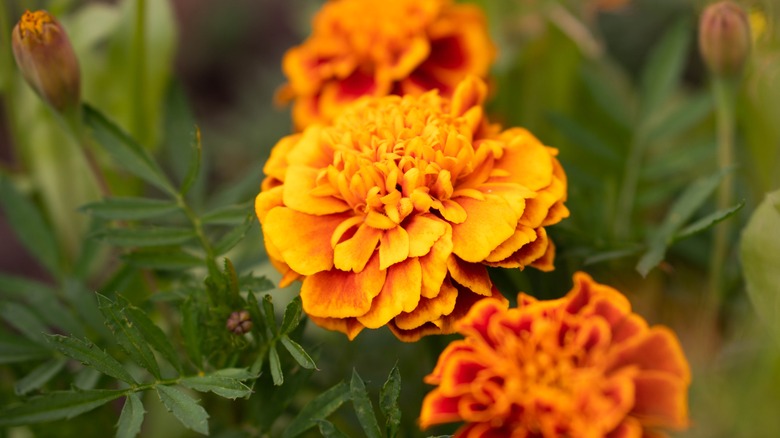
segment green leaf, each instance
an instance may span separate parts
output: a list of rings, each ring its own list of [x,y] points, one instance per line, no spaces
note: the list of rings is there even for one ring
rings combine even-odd
[[[716,211],[692,223],[676,233],[673,238],[675,242],[689,237],[693,235],[706,230],[718,223],[732,216],[744,207],[745,201],[743,200],[733,206],[722,210]]]
[[[45,344],[44,334],[49,331],[45,325],[40,321],[38,317],[34,314],[26,307],[12,302],[0,304],[0,316],[10,325],[15,328],[26,337],[31,340],[38,343]]]
[[[84,341],[74,338],[57,335],[48,335],[47,338],[51,345],[66,356],[70,357],[107,375],[131,384],[138,384],[129,373],[118,361],[98,347],[88,341]]]
[[[291,339],[286,334],[281,336],[280,340],[282,344],[292,356],[298,364],[307,369],[316,369],[316,364],[306,351],[297,343]]]
[[[299,436],[304,432],[313,427],[336,411],[340,406],[351,398],[350,386],[342,382],[320,394],[307,404],[299,413],[288,425],[282,436],[284,438],[291,438]]]
[[[201,347],[201,335],[200,312],[197,302],[191,299],[187,299],[183,304],[182,311],[182,323],[181,330],[185,348],[189,356],[193,363],[198,369],[202,369],[203,365],[203,359]]]
[[[281,334],[288,334],[299,325],[302,312],[302,302],[300,296],[296,296],[286,307],[285,312],[280,330]]]
[[[632,97],[631,88],[620,70],[612,67],[607,63],[593,63],[584,65],[581,71],[583,81],[591,96],[599,107],[616,122],[625,127],[630,127],[632,122],[633,110],[631,103]]]
[[[647,58],[641,79],[641,110],[642,118],[651,117],[670,96],[675,89],[681,76],[687,58],[690,35],[690,24],[688,20],[681,20],[673,25],[664,33],[664,37]]]
[[[145,312],[138,308],[132,306],[126,305],[123,312],[128,321],[139,330],[145,340],[151,347],[157,351],[180,373],[182,369],[181,363],[177,354],[168,337],[149,317]]]
[[[401,388],[401,379],[400,372],[396,363],[392,369],[386,381],[381,388],[379,398],[379,403],[380,409],[386,419],[386,432],[387,438],[396,438],[401,420],[401,411],[398,404]]]
[[[114,335],[117,342],[120,346],[130,357],[136,363],[147,370],[157,379],[161,379],[160,370],[153,353],[149,347],[143,335],[138,328],[127,319],[118,305],[103,295],[97,294],[98,305],[105,318],[105,322]]]
[[[192,154],[186,176],[184,177],[180,191],[182,196],[186,195],[196,180],[200,172],[202,156],[202,151],[201,132],[199,128],[195,126],[191,143]]]
[[[723,169],[712,175],[698,179],[688,186],[671,207],[659,229],[651,238],[647,250],[640,259],[636,267],[637,271],[644,276],[662,261],[665,255],[667,247],[673,242],[673,237],[677,232],[704,203],[709,196],[715,191],[721,181],[733,169]]]
[[[747,225],[743,230],[740,243],[740,257],[748,294],[755,310],[760,319],[764,323],[780,345],[780,294],[780,212],[776,207],[780,201],[780,190],[768,194],[753,213]]]
[[[29,373],[17,381],[14,387],[15,393],[18,395],[25,395],[34,390],[38,389],[54,377],[63,367],[68,360],[61,358],[55,358],[43,363],[34,369]]]
[[[84,105],[84,117],[86,125],[92,129],[93,138],[112,155],[116,163],[120,165],[133,174],[162,190],[172,195],[177,193],[154,160],[150,156],[146,150],[142,147],[128,134],[108,119],[96,109],[88,105]]]
[[[163,270],[184,270],[205,265],[204,260],[187,252],[179,251],[139,251],[123,255],[121,258],[136,267]]]
[[[253,215],[253,202],[248,202],[246,203],[229,205],[215,209],[203,215],[201,218],[202,223],[206,225],[228,225],[235,226],[244,223],[247,217]]]
[[[131,393],[126,399],[117,424],[117,431],[116,438],[133,438],[140,433],[144,417],[145,411],[141,400],[138,393]]]
[[[24,404],[7,407],[0,409],[0,426],[16,426],[71,418],[101,406],[126,394],[127,390],[91,390],[89,391],[59,391],[53,392],[27,400]]]
[[[271,290],[276,288],[275,284],[265,276],[260,277],[256,277],[250,274],[240,277],[239,282],[244,290],[250,290],[256,292],[263,292]]]
[[[276,325],[275,314],[272,297],[268,294],[263,297],[263,307],[265,319],[268,328],[272,331],[274,335],[278,334],[278,326]]]
[[[50,226],[45,221],[43,215],[36,205],[20,193],[9,179],[4,175],[0,173],[0,206],[7,221],[23,245],[48,271],[56,276],[60,273],[60,257],[56,238]]]
[[[15,337],[0,330],[0,364],[16,363],[49,358],[52,354],[50,350],[28,340]]]
[[[29,309],[35,309],[48,326],[60,328],[62,332],[77,336],[84,336],[83,325],[76,320],[70,310],[59,301],[56,291],[46,284],[21,277],[0,274],[0,292],[5,300],[11,298],[26,302]]]
[[[170,386],[158,385],[156,388],[160,399],[168,411],[172,413],[185,427],[204,435],[209,435],[208,420],[209,416],[205,409],[198,404],[197,401],[179,389]]]
[[[253,392],[250,388],[239,380],[234,378],[222,375],[211,374],[211,375],[187,377],[180,380],[180,383],[184,386],[200,392],[212,392],[226,398],[233,399],[249,396]]]
[[[381,438],[381,431],[378,424],[373,407],[367,392],[363,381],[355,369],[353,371],[350,386],[350,392],[355,413],[365,433],[368,438]]]
[[[242,224],[234,228],[228,232],[218,241],[214,247],[215,256],[221,255],[226,253],[241,241],[245,237],[247,233],[257,222],[254,215],[247,216]]]
[[[81,207],[80,210],[95,217],[108,220],[141,220],[162,217],[181,210],[176,203],[170,201],[136,197],[114,197],[104,199],[103,201],[87,204]]]
[[[321,420],[317,422],[319,430],[321,434],[324,438],[349,438],[344,433],[339,430],[331,423],[325,420]]]
[[[701,93],[691,98],[688,98],[671,110],[662,115],[650,129],[647,139],[648,142],[656,142],[673,138],[691,129],[702,121],[711,114],[713,107],[713,100],[710,93]]]
[[[284,378],[282,370],[279,356],[275,345],[271,345],[269,349],[269,365],[272,378],[273,382],[275,386],[280,386],[284,383]]]
[[[155,227],[151,228],[118,228],[104,229],[99,232],[94,234],[95,237],[100,238],[112,245],[122,247],[155,247],[175,245],[181,245],[197,238],[194,230],[187,228],[165,227]]]
[[[559,132],[569,139],[573,143],[587,151],[603,165],[616,167],[620,163],[620,158],[616,152],[604,141],[586,127],[576,120],[561,113],[553,113],[549,115],[549,119]]]

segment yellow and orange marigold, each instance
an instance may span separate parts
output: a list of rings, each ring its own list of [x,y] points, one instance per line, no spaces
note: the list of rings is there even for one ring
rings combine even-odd
[[[485,19],[480,9],[473,5],[455,4],[450,0],[332,0],[325,4],[313,20],[312,34],[303,44],[288,51],[283,60],[283,70],[289,82],[279,93],[280,100],[294,100],[293,118],[297,127],[301,129],[313,123],[329,121],[347,105],[359,97],[366,95],[374,96],[416,94],[439,88],[441,95],[450,96],[459,81],[471,74],[485,78],[496,54],[489,36]]]
[[[316,124],[299,133],[283,138],[273,150],[264,170],[267,176],[256,199],[256,213],[262,225],[267,252],[275,266],[283,273],[282,285],[302,278],[301,297],[304,311],[320,325],[346,333],[351,339],[365,327],[378,328],[387,324],[400,339],[415,340],[427,333],[451,333],[453,321],[465,315],[472,303],[483,297],[501,297],[489,278],[486,266],[553,268],[554,249],[544,227],[558,222],[565,216],[566,178],[552,148],[545,147],[525,129],[514,128],[503,131],[485,121],[482,105],[486,90],[485,84],[472,76],[458,86],[451,101],[434,91],[418,96],[364,98],[345,110],[330,126]]]
[[[449,422],[467,422],[457,432],[456,437],[602,437],[619,438],[657,436],[661,428],[680,429],[687,427],[687,389],[690,383],[689,365],[674,333],[662,326],[649,327],[644,319],[632,312],[628,300],[615,289],[594,282],[587,274],[579,273],[574,276],[575,287],[563,298],[551,301],[538,301],[524,294],[518,295],[518,308],[508,309],[504,301],[489,299],[479,301],[455,327],[466,339],[452,342],[441,355],[435,368],[425,381],[438,386],[424,399],[420,421],[422,427]]]

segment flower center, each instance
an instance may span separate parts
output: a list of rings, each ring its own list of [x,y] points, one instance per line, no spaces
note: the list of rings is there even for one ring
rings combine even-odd
[[[43,35],[45,25],[54,23],[50,14],[45,11],[40,10],[31,13],[28,9],[23,15],[19,23],[19,28],[22,38],[26,37],[30,34],[39,37]]]

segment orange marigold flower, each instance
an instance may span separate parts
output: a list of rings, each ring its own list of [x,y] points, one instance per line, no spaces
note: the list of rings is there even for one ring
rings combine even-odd
[[[543,227],[558,222],[569,213],[564,204],[567,181],[553,149],[545,147],[525,129],[515,128],[502,131],[482,118],[486,84],[471,76],[456,88],[452,100],[441,97],[436,90],[418,96],[363,98],[344,111],[330,126],[312,125],[301,133],[283,138],[275,147],[264,169],[267,177],[256,200],[256,211],[263,228],[266,250],[275,266],[283,273],[282,285],[303,277],[301,293],[303,309],[319,325],[342,331],[352,338],[364,327],[378,328],[387,324],[401,340],[415,340],[427,333],[453,332],[452,323],[464,315],[472,303],[483,297],[501,297],[491,282],[485,266],[553,268],[554,248]]]
[[[330,121],[349,103],[364,95],[376,96],[418,94],[437,88],[442,95],[449,96],[460,81],[470,74],[485,78],[495,55],[495,49],[490,39],[482,10],[473,5],[455,4],[450,0],[333,0],[324,5],[314,19],[312,35],[302,44],[288,51],[283,60],[283,70],[289,81],[277,96],[283,101],[294,99],[293,118],[297,127],[301,129],[313,123]]]
[[[619,438],[657,436],[659,428],[682,429],[688,425],[687,390],[690,383],[690,368],[677,338],[667,327],[648,327],[644,319],[632,312],[628,300],[613,288],[596,283],[585,272],[574,275],[574,288],[562,299],[542,302],[520,293],[517,308],[507,309],[506,302],[490,299],[479,301],[455,327],[466,339],[453,342],[442,353],[434,370],[425,381],[439,386],[424,398],[420,420],[422,428],[436,424],[460,421],[468,423],[457,431],[455,437],[602,437]]]

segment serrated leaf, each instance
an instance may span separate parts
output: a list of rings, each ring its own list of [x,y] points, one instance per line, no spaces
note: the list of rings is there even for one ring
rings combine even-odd
[[[248,202],[246,203],[229,205],[218,208],[204,214],[201,218],[202,223],[206,225],[230,225],[234,226],[242,224],[246,219],[246,218],[254,213],[252,209],[253,203]]]
[[[177,193],[159,167],[153,160],[145,149],[138,144],[132,137],[108,119],[96,109],[88,105],[84,105],[84,118],[86,125],[92,129],[93,138],[112,155],[116,163],[120,165],[133,174],[166,192],[173,195]]]
[[[321,434],[324,438],[349,438],[345,434],[338,429],[331,423],[325,420],[321,420],[317,422],[319,430]]]
[[[6,427],[38,423],[71,418],[101,406],[126,394],[127,390],[91,390],[89,391],[58,391],[29,399],[23,404],[5,407],[0,410],[0,426]]]
[[[101,372],[93,368],[88,367],[84,367],[75,374],[72,385],[74,387],[81,390],[91,390],[95,388],[102,375]]]
[[[288,334],[299,325],[302,312],[302,302],[300,296],[296,296],[286,307],[285,312],[280,330],[281,334]]]
[[[121,258],[136,267],[161,270],[181,270],[188,269],[205,265],[205,261],[198,257],[188,253],[180,251],[139,251],[123,255]]]
[[[87,204],[81,207],[80,210],[95,217],[108,220],[141,220],[162,217],[177,212],[181,211],[178,205],[171,201],[153,199],[136,197],[113,197],[104,199],[103,201]]]
[[[390,372],[387,379],[380,390],[379,401],[380,409],[386,419],[386,434],[387,438],[396,438],[401,419],[401,411],[398,405],[398,400],[400,396],[401,386],[401,379],[400,372],[396,363]]]
[[[99,232],[94,234],[93,236],[101,239],[114,246],[123,247],[155,247],[177,245],[184,244],[198,238],[193,229],[187,228],[163,227],[154,227],[152,228],[118,228],[104,229]]]
[[[10,325],[16,329],[29,339],[37,343],[45,344],[44,334],[49,331],[45,325],[41,322],[37,316],[30,311],[27,307],[11,302],[0,304],[0,316]]]
[[[265,295],[263,298],[263,308],[265,319],[266,324],[273,334],[278,334],[278,328],[276,324],[274,307],[272,297],[269,295]]]
[[[688,20],[683,20],[672,25],[658,45],[654,47],[647,59],[641,78],[641,113],[643,118],[650,116],[656,111],[663,102],[669,98],[672,92],[676,87],[681,75],[687,55],[690,37],[690,24]]]
[[[249,369],[245,368],[224,368],[216,371],[211,374],[217,376],[222,376],[227,377],[241,381],[258,378],[258,374],[252,373]]]
[[[365,433],[367,438],[381,438],[381,431],[378,424],[373,407],[367,392],[363,381],[355,369],[353,371],[350,386],[350,392],[355,413]]]
[[[677,241],[685,239],[693,235],[706,230],[718,223],[732,216],[744,207],[745,201],[743,200],[731,207],[722,210],[716,211],[698,220],[679,231],[673,237],[674,241]]]
[[[340,406],[351,398],[350,386],[342,382],[320,394],[307,404],[299,413],[288,425],[282,436],[284,438],[291,438],[296,437],[311,428],[317,425],[318,421],[323,420],[337,410]]]
[[[740,243],[740,257],[748,294],[755,310],[761,320],[767,327],[780,346],[780,321],[777,317],[780,313],[780,212],[776,207],[780,197],[780,190],[768,194],[753,213],[747,225],[743,230]]]
[[[242,290],[250,290],[256,292],[263,292],[271,290],[276,288],[275,284],[265,276],[260,277],[256,277],[250,274],[240,277],[239,282],[242,286]]]
[[[51,357],[52,352],[47,348],[23,338],[15,337],[7,333],[0,331],[0,364],[23,362],[34,360],[45,359]]]
[[[280,386],[284,383],[284,378],[282,370],[279,356],[275,345],[271,345],[269,349],[269,365],[272,378],[273,382],[275,386]]]
[[[145,413],[146,413],[138,393],[131,393],[126,399],[117,424],[117,429],[116,438],[134,438],[140,433]]]
[[[180,383],[184,386],[200,392],[212,392],[225,398],[234,399],[241,397],[245,397],[251,394],[252,390],[246,385],[237,379],[222,375],[211,374],[211,375],[187,377],[180,380]]]
[[[52,346],[63,354],[95,369],[107,375],[131,384],[138,384],[129,373],[118,361],[101,349],[89,341],[84,341],[74,338],[57,335],[47,335],[47,339]]]
[[[673,242],[673,236],[696,211],[716,189],[725,176],[729,173],[732,169],[723,169],[712,175],[698,179],[688,186],[684,192],[679,196],[671,207],[660,227],[658,232],[654,233],[648,245],[648,250],[642,255],[636,267],[637,271],[644,276],[662,261],[665,255],[667,247]]]
[[[159,385],[156,388],[160,399],[168,411],[172,413],[185,427],[204,435],[209,435],[208,420],[209,416],[205,409],[198,404],[196,400],[180,390],[171,386]]]
[[[104,316],[106,324],[112,332],[117,342],[120,346],[130,357],[135,362],[142,367],[147,370],[158,380],[161,379],[160,370],[153,353],[147,343],[139,329],[127,319],[120,308],[112,301],[101,294],[97,294],[98,304],[100,309]]]
[[[253,215],[250,215],[245,218],[244,222],[227,233],[218,241],[214,247],[215,256],[221,255],[226,253],[242,240],[250,229],[256,224],[256,220]]]
[[[185,301],[182,307],[182,323],[181,330],[185,348],[190,358],[198,369],[202,369],[203,365],[203,360],[201,346],[201,336],[200,311],[196,302],[190,299]]]
[[[36,205],[20,193],[9,179],[4,175],[0,173],[0,205],[7,221],[14,231],[19,240],[24,246],[48,271],[56,276],[60,273],[59,252],[56,239],[51,227],[44,221],[44,216]]]
[[[282,335],[280,339],[282,344],[292,356],[298,364],[307,369],[316,369],[316,364],[307,352],[301,346],[286,335]]]
[[[180,192],[182,196],[186,195],[196,180],[200,172],[202,156],[201,130],[196,125],[191,143],[192,154],[186,175],[183,180]]]
[[[126,306],[123,311],[128,320],[138,329],[149,346],[157,351],[180,373],[182,369],[181,363],[179,357],[167,336],[149,317],[145,312],[138,308],[131,306]]]
[[[14,387],[15,393],[18,395],[25,395],[39,388],[44,385],[56,375],[63,367],[67,361],[61,358],[55,358],[43,363],[34,369],[29,373],[17,381]]]

